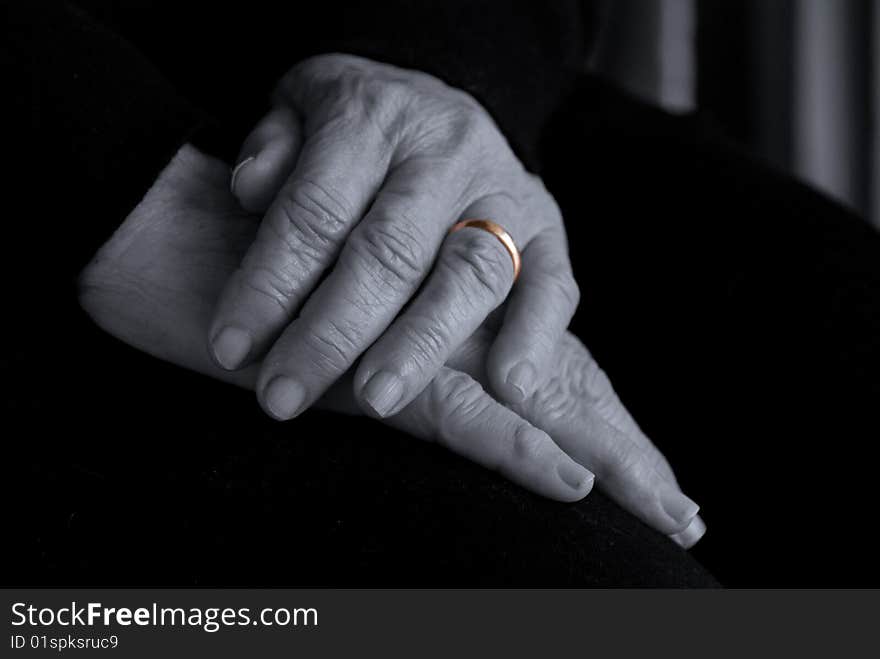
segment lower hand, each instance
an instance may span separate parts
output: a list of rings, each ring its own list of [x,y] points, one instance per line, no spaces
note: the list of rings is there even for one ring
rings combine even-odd
[[[551,375],[535,384],[535,391],[510,409],[497,403],[480,385],[486,382],[486,362],[494,334],[486,325],[464,343],[419,396],[385,422],[426,440],[436,441],[542,495],[562,501],[576,501],[590,492],[594,473],[599,483],[620,505],[685,547],[694,544],[705,530],[694,503],[680,491],[671,468],[621,404],[604,374],[578,339],[566,333],[551,356]],[[207,352],[203,339],[218,295],[257,231],[257,219],[241,210],[228,191],[228,170],[224,165],[185,146],[164,171],[150,192],[81,275],[81,304],[100,326],[124,341],[159,358],[241,386],[254,388],[259,364],[232,373],[217,367]],[[339,411],[358,412],[349,378],[329,391],[319,403]]]

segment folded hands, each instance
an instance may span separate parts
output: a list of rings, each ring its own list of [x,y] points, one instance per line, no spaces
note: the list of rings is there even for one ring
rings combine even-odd
[[[364,412],[421,438],[436,441],[544,496],[570,502],[586,496],[595,482],[635,515],[686,547],[699,540],[705,530],[696,504],[683,494],[668,463],[627,412],[588,350],[566,330],[578,302],[560,211],[538,178],[525,171],[486,112],[470,97],[429,76],[349,56],[327,54],[299,64],[278,84],[274,106],[246,138],[233,178],[223,164],[185,146],[81,277],[81,302],[98,324],[122,339],[161,358],[254,389],[264,409],[277,419],[290,419],[314,404],[349,412]],[[504,227],[522,254],[522,273],[515,283],[511,256],[493,234],[473,228],[448,233],[457,220],[487,218]]]

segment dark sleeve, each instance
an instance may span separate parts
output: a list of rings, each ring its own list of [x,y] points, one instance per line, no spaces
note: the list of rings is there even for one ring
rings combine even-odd
[[[323,30],[324,41],[314,49],[323,52],[342,51],[427,72],[471,93],[487,108],[521,157],[533,161],[535,139],[550,114],[555,108],[564,88],[583,69],[585,44],[580,3],[560,1],[546,2],[507,0],[455,0],[414,2],[398,0],[384,3],[350,3],[345,32],[332,29]],[[334,26],[334,21],[328,16],[326,26]]]
[[[78,0],[83,7],[135,43],[162,72],[206,108],[221,115],[225,126],[233,127],[240,139],[267,108],[270,92],[279,78],[298,61],[317,54],[338,52],[353,54],[429,73],[473,94],[490,112],[522,158],[534,159],[536,137],[568,86],[584,66],[587,35],[583,24],[593,22],[578,0],[539,2],[532,0],[394,0],[369,3],[350,0],[323,0],[311,3],[253,0],[244,7],[234,3],[216,3],[207,9],[169,0],[162,0],[130,6],[103,0]]]
[[[134,47],[75,8],[62,2],[11,3],[8,7],[8,43],[1,56],[12,75],[12,114],[10,123],[24,142],[16,149],[25,165],[23,185],[15,187],[15,202],[21,203],[21,217],[14,222],[20,251],[38,247],[32,261],[46,277],[71,279],[140,199],[178,148],[191,137],[207,130],[209,121],[168,83]]]

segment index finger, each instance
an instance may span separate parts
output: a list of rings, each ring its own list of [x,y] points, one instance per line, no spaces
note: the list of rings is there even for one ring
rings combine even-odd
[[[433,441],[485,467],[497,471],[510,480],[545,497],[568,502],[581,499],[589,493],[594,483],[594,475],[571,458],[543,431],[535,427],[508,408],[495,401],[477,382],[464,373],[443,366],[427,387],[397,415],[387,418],[386,422],[422,439]]]
[[[295,169],[266,213],[253,243],[220,295],[210,328],[210,351],[218,365],[229,370],[238,369],[263,355],[297,312],[324,272],[336,259],[345,239],[364,214],[387,169],[390,156],[377,130],[364,130],[358,123],[329,122],[307,137]]]

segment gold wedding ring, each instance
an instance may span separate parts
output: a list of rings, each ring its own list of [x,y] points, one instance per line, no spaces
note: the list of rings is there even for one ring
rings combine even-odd
[[[512,238],[503,227],[492,221],[480,219],[468,219],[456,223],[449,231],[450,234],[467,227],[479,229],[489,232],[499,240],[508,252],[513,262],[514,276],[513,280],[516,281],[519,275],[521,267],[521,256]]]

